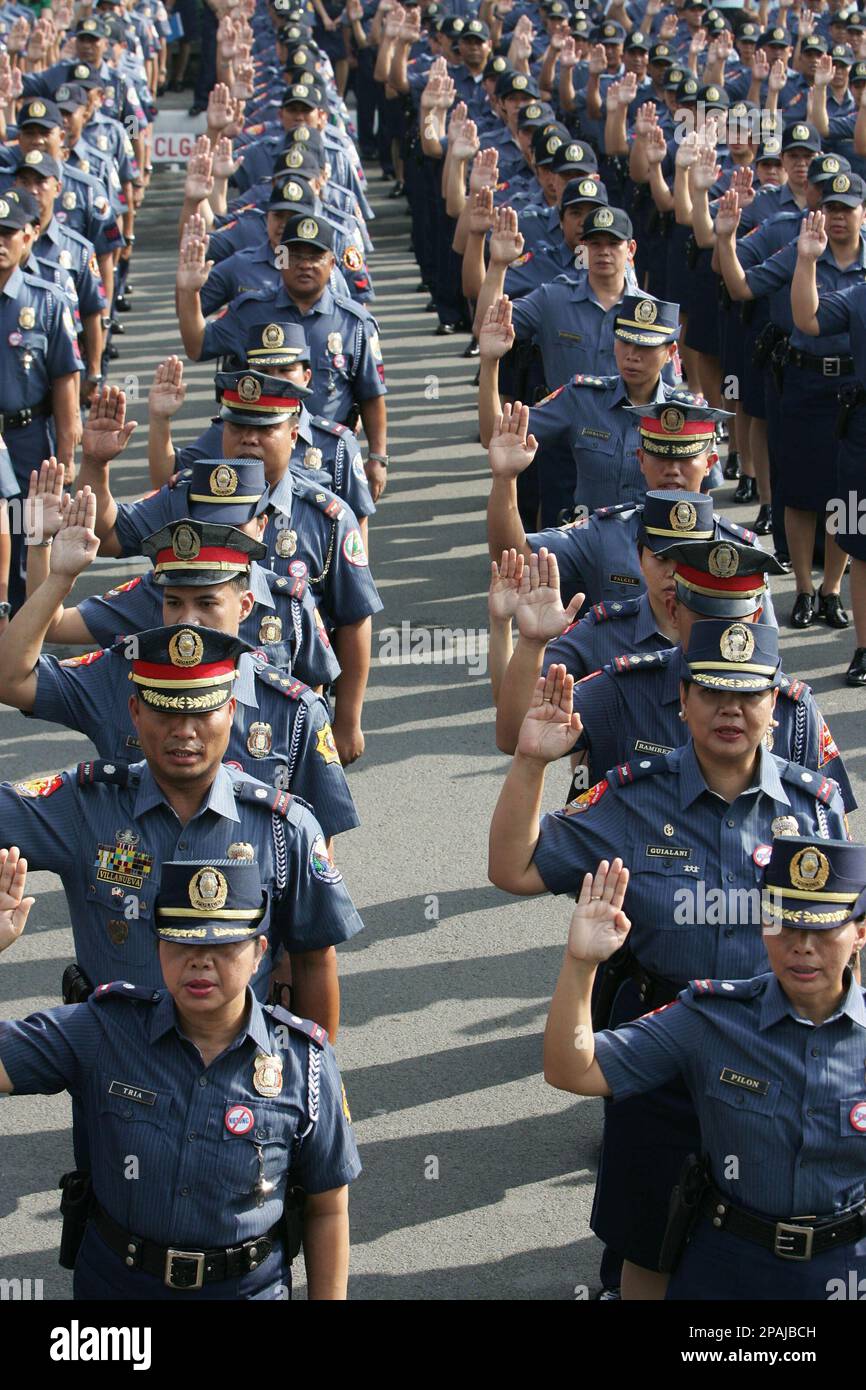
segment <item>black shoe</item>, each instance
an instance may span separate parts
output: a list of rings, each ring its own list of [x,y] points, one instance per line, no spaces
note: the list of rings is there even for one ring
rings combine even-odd
[[[772,533],[772,512],[770,504],[761,504],[758,515],[751,529],[758,535],[767,535]]]
[[[430,287],[427,282],[421,281],[416,287],[416,293],[422,293],[420,292],[430,293]]]
[[[798,593],[791,615],[790,624],[793,628],[802,629],[810,627],[814,620],[817,608],[817,597],[813,591],[809,593]]]
[[[130,312],[132,307],[125,295],[118,295],[115,301],[115,309],[117,312],[124,313]]]
[[[197,104],[193,104],[189,109],[187,114],[191,117],[196,117],[206,111],[206,106]]]
[[[394,186],[388,195],[389,200],[394,200],[404,195],[405,190],[405,186],[402,182],[398,181]]]
[[[741,476],[733,497],[733,501],[737,503],[750,503],[758,500],[757,484],[756,479],[745,475]]]
[[[425,306],[424,308],[424,312],[436,312],[436,305],[435,300],[431,298]]]
[[[111,329],[112,333],[122,336],[126,333],[125,327],[115,319],[111,319]]]
[[[474,358],[480,356],[480,348],[477,340],[473,337],[468,345],[461,355],[465,358]]]
[[[444,323],[440,323],[435,331],[435,336],[448,336],[453,335],[457,332],[455,324]]]
[[[105,350],[105,356],[110,360],[117,360],[120,354],[118,348],[113,343],[109,343]]]
[[[736,480],[739,476],[739,461],[737,451],[729,453],[723,471],[723,476],[727,481]]]
[[[793,566],[789,556],[785,553],[776,551],[774,557],[779,565],[781,566],[784,573],[788,574],[792,572]]]
[[[866,647],[859,647],[855,652],[846,674],[846,683],[850,686],[861,687],[866,686]]]
[[[818,603],[818,614],[831,628],[844,629],[848,627],[850,621],[848,613],[842,606],[840,594],[833,594],[826,596],[819,590],[817,597]]]

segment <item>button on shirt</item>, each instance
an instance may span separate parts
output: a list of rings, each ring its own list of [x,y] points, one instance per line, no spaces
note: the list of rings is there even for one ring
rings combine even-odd
[[[311,356],[313,395],[306,401],[309,411],[341,421],[345,420],[354,404],[386,394],[375,318],[353,301],[335,297],[328,288],[310,310],[300,311],[282,284],[276,292],[249,292],[238,297],[222,315],[206,325],[201,360],[235,353],[240,342],[246,341],[250,329],[269,317],[301,325],[304,329]],[[340,339],[340,351],[336,350],[336,334]]]
[[[862,988],[851,978],[839,1009],[820,1026],[798,1016],[774,975],[766,974],[749,981],[701,980],[682,993],[672,1006],[596,1036],[596,1057],[616,1100],[661,1086],[679,1074],[684,1078],[698,1113],[703,1144],[709,1156],[714,1182],[734,1203],[776,1218],[829,1215],[863,1201],[866,1166],[866,1136],[851,1124],[853,1107],[866,1103],[863,1062],[866,1051],[866,1010]],[[724,1071],[761,1083],[753,1090],[721,1080]],[[727,1155],[739,1156],[736,1180],[728,1178]]]
[[[352,937],[363,926],[338,871],[323,863],[318,846],[322,832],[311,813],[292,801],[289,818],[269,814],[276,793],[241,772],[220,767],[203,804],[187,824],[182,826],[144,762],[131,766],[126,787],[104,781],[79,787],[75,770],[48,782],[49,791],[33,793],[33,783],[0,784],[0,832],[8,844],[18,844],[32,869],[50,869],[61,877],[69,906],[77,960],[92,983],[124,978],[153,990],[162,986],[152,923],[163,861],[225,859],[230,843],[252,843],[264,883],[273,895],[270,914],[273,947],[281,943],[292,953],[321,949]],[[127,828],[139,837],[130,861],[118,844]],[[255,978],[257,992],[267,993],[269,966],[266,959]],[[254,784],[251,800],[241,800],[233,788],[245,782]]]
[[[97,1138],[91,1156],[95,1196],[109,1215],[130,1233],[168,1246],[198,1249],[234,1245],[266,1233],[280,1218],[288,1174],[309,1193],[328,1191],[350,1182],[362,1170],[353,1136],[342,1107],[340,1075],[330,1045],[317,1045],[264,1010],[251,995],[248,1021],[231,1044],[208,1066],[177,1021],[171,996],[159,989],[148,999],[112,991],[83,1003],[34,1014],[21,1021],[0,1023],[0,1056],[18,1094],[52,1094],[67,1088],[83,1107],[88,1132]],[[278,1054],[283,1063],[283,1084],[279,1096],[264,1098],[253,1087],[255,1057]],[[232,1105],[250,1109],[254,1124],[245,1135],[230,1132],[224,1120]],[[254,1191],[261,1172],[255,1145],[262,1149],[265,1180],[276,1184],[259,1207]],[[311,1115],[310,1074],[318,1088],[318,1119],[307,1137],[299,1141]],[[144,1094],[150,1104],[111,1092],[113,1081]],[[125,1179],[130,1152],[138,1156],[138,1181]],[[312,1073],[308,1053],[315,1047],[319,1056]]]
[[[771,819],[780,814],[796,814],[800,835],[846,839],[843,805],[837,789],[831,787],[829,805],[817,800],[814,793],[824,779],[761,750],[757,783],[729,804],[707,789],[692,743],[655,760],[638,760],[631,766],[638,780],[621,782],[619,768],[610,772],[597,797],[543,817],[534,862],[549,892],[578,895],[583,877],[616,847],[631,872],[624,908],[633,923],[630,939],[633,952],[643,966],[670,980],[749,977],[764,968],[765,954],[760,928],[760,887],[764,873],[751,858],[757,845],[772,843]],[[699,909],[701,890],[755,890],[750,901],[755,921],[712,924]],[[741,918],[747,915],[736,898],[730,912],[717,915]],[[665,835],[665,825],[674,826],[674,836]],[[660,769],[640,777],[643,767]]]

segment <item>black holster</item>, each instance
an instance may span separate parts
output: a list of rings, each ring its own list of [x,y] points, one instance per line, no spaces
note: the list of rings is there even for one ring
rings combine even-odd
[[[836,427],[836,437],[841,440],[846,437],[851,414],[866,398],[866,390],[858,383],[843,386],[838,392],[839,410]]]
[[[62,999],[64,1004],[76,1004],[85,1002],[93,992],[93,986],[75,961],[64,969],[61,987]]]
[[[74,1269],[76,1259],[93,1205],[91,1173],[77,1170],[62,1174],[59,1184],[61,1195],[60,1209],[63,1220],[58,1261],[63,1268]]]
[[[700,250],[693,234],[689,234],[685,247],[687,263],[689,270],[694,271],[697,266],[700,254]]]
[[[303,1218],[306,1195],[304,1189],[297,1187],[287,1187],[282,1216],[284,1248],[287,1261],[290,1265],[301,1250],[303,1234]]]
[[[755,341],[752,356],[752,362],[755,367],[762,368],[769,363],[773,351],[781,336],[781,331],[773,324],[766,324],[761,330]]]
[[[623,945],[604,964],[598,977],[592,1003],[592,1024],[594,1032],[602,1031],[610,1026],[610,1018],[614,1002],[621,986],[631,975],[632,957],[628,947]]]
[[[784,368],[788,361],[789,343],[787,336],[783,335],[778,340],[771,353],[769,363],[770,371],[777,389],[780,394],[783,388]]]
[[[667,1224],[662,1243],[659,1259],[659,1268],[662,1273],[671,1273],[675,1270],[699,1216],[703,1199],[712,1184],[707,1159],[690,1155],[671,1194]]]

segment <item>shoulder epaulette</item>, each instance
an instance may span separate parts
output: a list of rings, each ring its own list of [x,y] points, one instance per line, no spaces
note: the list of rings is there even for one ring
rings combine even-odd
[[[762,977],[752,979],[731,981],[703,979],[690,981],[687,987],[687,993],[691,999],[704,1000],[712,996],[717,998],[736,999],[753,998],[763,990],[765,981]]]
[[[612,674],[621,675],[627,674],[636,669],[644,669],[653,667],[657,669],[662,668],[668,664],[677,648],[670,648],[648,653],[625,653],[615,658],[610,664],[610,670]]]
[[[120,786],[126,786],[129,780],[129,773],[130,763],[126,761],[93,760],[79,763],[77,767],[77,782],[79,786],[86,786],[98,783],[108,783]]]
[[[627,503],[615,504],[595,509],[591,515],[604,519],[622,514],[628,511],[637,511],[636,504],[628,502]]]
[[[666,755],[662,754],[633,760],[617,766],[609,771],[607,775],[607,780],[612,787],[622,787],[644,778],[671,771]]]
[[[332,519],[339,519],[345,510],[344,504],[333,492],[324,490],[321,483],[308,479],[303,478],[293,472],[292,481],[294,491],[300,496],[302,500],[314,505]]]
[[[294,825],[300,824],[306,803],[301,802],[289,792],[280,790],[256,780],[232,783],[236,799],[260,806],[270,813],[280,815]]]
[[[134,985],[128,982],[120,981],[116,981],[98,985],[94,990],[91,997],[94,1001],[98,1001],[110,995],[143,1000],[153,1003],[158,1002],[161,996],[161,991]]]
[[[571,384],[590,387],[602,388],[608,385],[608,378],[583,374],[575,374],[571,380]]]
[[[608,621],[614,621],[632,615],[639,610],[640,603],[639,599],[610,602],[604,602],[594,605],[587,616],[596,624]]]
[[[800,764],[789,761],[782,772],[782,781],[796,784],[803,790],[825,804],[829,804],[835,795],[840,795],[839,787],[836,781],[831,778],[823,777],[820,773],[811,771]]]
[[[336,435],[341,435],[347,432],[347,426],[322,416],[311,416],[311,422],[313,426],[328,433]]]
[[[277,692],[290,699],[300,701],[313,694],[309,686],[273,667],[256,662],[254,668],[258,677]]]
[[[365,307],[354,300],[334,292],[333,297],[334,301],[338,306],[362,320],[366,319],[369,315],[369,311]],[[266,292],[269,296],[271,291]]]
[[[714,514],[714,520],[717,524],[721,524],[724,528],[741,539],[747,544],[753,545],[757,544],[757,537],[756,533],[732,521],[727,517],[718,514]]]
[[[780,678],[779,691],[787,698],[796,702],[807,699],[811,694],[811,687],[806,683],[798,678],[791,678],[783,674]]]
[[[272,1015],[274,1019],[308,1038],[321,1048],[325,1046],[327,1039],[327,1031],[319,1024],[291,1013],[278,1004],[264,1006],[264,1011]]]

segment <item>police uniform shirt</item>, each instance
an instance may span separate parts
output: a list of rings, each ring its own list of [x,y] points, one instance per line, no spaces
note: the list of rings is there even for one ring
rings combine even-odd
[[[346,426],[319,416],[311,416],[302,401],[296,442],[289,465],[307,481],[320,482],[337,496],[344,499],[356,516],[370,516],[376,511],[369,488],[360,447],[354,433]],[[194,442],[178,451],[175,456],[175,468],[180,469],[190,466],[197,458],[217,458],[222,456],[223,421],[217,417]]]
[[[646,590],[636,553],[642,508],[626,504],[599,509],[584,522],[548,529],[528,536],[527,541],[534,552],[544,546],[556,555],[559,567],[562,602],[566,605],[577,591],[584,592],[588,604],[633,598]],[[714,512],[714,536],[731,538],[750,544],[757,544],[756,534]],[[764,595],[761,621],[777,626],[770,593],[768,589]]]
[[[100,1135],[91,1155],[95,1196],[108,1214],[125,1229],[170,1247],[196,1249],[235,1245],[265,1233],[280,1219],[288,1176],[310,1194],[327,1191],[351,1182],[362,1169],[342,1098],[341,1082],[333,1051],[318,1026],[260,1006],[249,990],[249,1017],[231,1044],[208,1066],[178,1025],[171,996],[161,987],[151,991],[115,982],[82,1004],[55,1008],[0,1025],[0,1056],[18,1094],[50,1094],[66,1089],[82,1104],[88,1132]],[[264,1054],[282,1061],[282,1088],[277,1096],[263,1096],[254,1088],[256,1057]],[[265,1180],[276,1184],[259,1206],[255,1189],[261,1173],[255,1145],[262,1149]],[[139,1180],[127,1181],[129,1152],[138,1155]],[[253,1118],[245,1132],[225,1122],[234,1113],[247,1122],[246,1110]],[[316,1119],[306,1138],[301,1139],[313,1113]]]
[[[340,668],[308,584],[306,566],[303,561],[295,562],[293,575],[282,577],[252,561],[249,584],[256,601],[251,614],[241,622],[238,635],[252,646],[263,649],[270,663],[293,675],[308,686],[329,686],[340,676]],[[109,647],[126,635],[163,626],[165,588],[155,583],[152,571],[113,588],[100,596],[91,596],[81,601],[77,610],[94,640],[102,647]]]
[[[300,311],[282,284],[275,292],[249,292],[238,297],[222,315],[206,325],[200,361],[234,353],[239,342],[246,341],[250,329],[268,317],[302,325],[309,346],[313,373],[312,396],[306,401],[310,412],[345,421],[354,404],[386,394],[383,365],[375,318],[349,298],[335,297],[327,287],[319,300],[307,311]]]
[[[263,653],[240,658],[240,676],[233,689],[237,704],[224,761],[265,783],[300,796],[311,807],[328,838],[360,823],[335,746],[325,701],[296,678],[270,665]],[[58,661],[55,657],[42,655],[36,665],[37,687],[32,716],[76,730],[90,739],[102,759],[131,760],[139,757],[140,744],[128,710],[130,661],[123,651],[115,648]]]
[[[804,334],[794,326],[791,308],[791,285],[798,258],[797,243],[791,243],[757,266],[745,272],[748,285],[755,297],[771,296],[770,312],[773,323],[790,334],[791,347],[812,355],[828,357],[846,355],[851,351],[848,333],[813,335]],[[861,232],[858,254],[855,260],[844,268],[839,266],[828,244],[815,264],[816,281],[819,297],[866,280],[866,236]]]
[[[231,845],[252,847],[265,886],[272,895],[269,928],[272,950],[281,944],[291,954],[322,949],[352,938],[363,926],[339,872],[328,859],[322,830],[310,811],[284,791],[278,791],[236,769],[220,766],[204,801],[186,825],[182,825],[145,764],[80,764],[79,769],[12,784],[0,784],[0,824],[5,842],[18,844],[32,869],[49,869],[61,877],[67,899],[79,966],[92,983],[124,978],[151,990],[163,987],[152,923],[162,863],[182,859],[206,863],[212,858],[226,858]],[[253,981],[258,997],[268,995],[270,962],[266,956]]]
[[[121,184],[140,182],[141,175],[137,163],[133,147],[128,135],[122,124],[116,119],[97,111],[81,132],[84,141],[102,154],[107,154],[113,159]]]
[[[561,385],[576,373],[617,374],[614,350],[614,325],[622,303],[621,299],[609,309],[604,309],[598,302],[590,285],[588,272],[572,270],[570,275],[559,275],[550,283],[543,284],[513,304],[512,319],[517,339],[532,339],[542,353],[546,383],[552,388]]]
[[[843,805],[836,783],[761,750],[757,781],[730,804],[707,788],[691,743],[663,756],[641,758],[610,771],[602,781],[560,811],[544,816],[533,860],[549,892],[577,895],[584,875],[615,848],[631,872],[624,907],[633,924],[629,940],[641,966],[671,980],[749,977],[765,967],[765,956],[758,904],[754,921],[743,909],[719,912],[721,923],[693,919],[711,914],[687,911],[700,891],[760,890],[764,874],[753,856],[756,850],[773,842],[772,819],[782,815],[795,817],[800,835],[847,839]]]
[[[209,316],[242,294],[252,291],[275,293],[282,283],[281,274],[276,264],[276,254],[268,239],[265,231],[264,239],[258,239],[255,244],[245,247],[221,261],[210,273],[201,293],[200,299],[203,316]],[[345,271],[342,267],[347,258],[354,262],[347,237],[339,231],[335,239],[334,254],[339,258],[329,281],[329,287],[334,294],[346,293],[361,302],[371,297],[372,291],[361,252],[357,248],[358,272]],[[356,282],[364,286],[357,290]]]
[[[843,290],[830,292],[820,297],[818,310],[816,315],[821,335],[841,334],[846,332],[850,334],[850,350],[854,360],[854,373],[861,384],[866,384],[866,334],[863,330],[866,323],[866,292],[862,283]]]
[[[711,978],[696,980],[670,1006],[595,1036],[596,1058],[616,1101],[657,1087],[680,1075],[684,1078],[699,1117],[703,1146],[709,1157],[714,1183],[735,1205],[782,1219],[801,1213],[828,1215],[863,1201],[866,1169],[866,1136],[860,1119],[866,1102],[863,1065],[866,1025],[863,988],[849,976],[845,998],[833,1016],[818,1026],[798,1015],[772,973],[751,979]],[[735,1180],[725,1158],[732,1153],[739,1157]]]
[[[120,180],[110,154],[94,149],[81,138],[67,152],[65,163],[68,167],[79,169],[82,173],[91,174],[98,180],[104,190],[115,213],[122,211],[122,201],[120,197]]]
[[[770,185],[760,189],[752,202],[742,210],[738,229],[741,236],[745,236],[747,232],[763,223],[766,219],[784,211],[801,212],[795,196],[789,185],[785,184],[780,186]]]
[[[74,279],[80,311],[83,317],[104,313],[106,306],[105,288],[93,245],[69,226],[58,223],[55,216],[33,246],[36,256],[55,262],[62,267],[68,268]]]
[[[278,575],[292,577],[292,564],[302,560],[307,567],[308,582],[328,627],[343,627],[379,611],[383,606],[370,573],[367,555],[355,516],[345,504],[320,485],[307,482],[289,469],[269,493],[276,513],[269,519],[263,540],[268,548],[267,563]],[[150,496],[130,504],[118,504],[115,529],[124,556],[140,554],[142,541],[172,521],[189,516],[189,481],[183,477],[175,487],[166,485]]]
[[[591,377],[578,375],[530,409],[530,431],[542,446],[562,438],[568,443],[576,468],[574,501],[592,511],[605,505],[642,501],[647,488],[636,456],[639,443],[639,415],[622,407],[630,403],[626,384],[619,376]],[[676,388],[668,385],[660,378],[653,395],[653,401],[667,400]]]
[[[559,637],[548,643],[544,656],[543,674],[551,664],[564,664],[577,681],[606,665],[623,652],[636,653],[654,652],[670,643],[659,631],[647,592],[644,592],[638,599],[594,604],[580,621],[573,624]],[[604,765],[604,769],[626,759],[613,759]]]
[[[60,194],[55,202],[54,216],[61,223],[70,227],[93,244],[97,255],[105,255],[124,247],[125,242],[105,191],[92,176],[64,163]]]
[[[578,747],[588,749],[591,782],[603,777],[609,768],[642,756],[670,751],[688,739],[687,725],[679,718],[680,698],[679,647],[652,652],[620,651],[600,670],[594,668],[575,690],[575,706],[585,726]],[[775,755],[833,778],[838,785],[847,811],[855,810],[857,802],[837,746],[807,683],[783,674],[774,713],[778,726],[772,732],[772,749]]]
[[[798,209],[792,210],[788,209],[772,216],[737,241],[737,255],[741,265],[745,272],[760,264],[785,246],[798,238],[802,222],[807,213]]]

